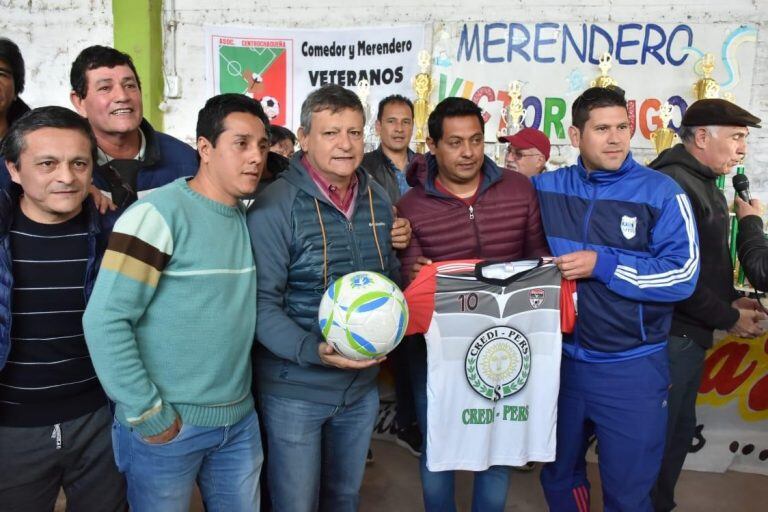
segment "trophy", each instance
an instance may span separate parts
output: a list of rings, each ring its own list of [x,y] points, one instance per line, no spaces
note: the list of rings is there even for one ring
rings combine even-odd
[[[518,81],[514,81],[509,84],[508,93],[510,100],[509,104],[502,108],[502,117],[505,127],[498,131],[497,136],[502,137],[516,133],[519,129],[525,116],[525,112],[523,107],[522,88],[522,84]]]
[[[373,131],[372,126],[371,109],[368,100],[370,93],[370,87],[369,83],[365,78],[358,81],[356,89],[356,94],[360,100],[363,107],[366,122],[364,128],[364,143],[370,145]]]
[[[693,91],[697,100],[705,99],[718,98],[720,90],[720,87],[716,80],[711,77],[712,72],[714,69],[714,55],[708,52],[701,60],[697,62],[697,66],[701,69],[701,77],[694,85]]]
[[[419,66],[421,71],[413,78],[412,83],[413,88],[416,94],[416,100],[414,103],[414,116],[415,132],[416,152],[421,153],[426,153],[426,138],[427,130],[426,126],[431,107],[429,100],[433,85],[430,73],[431,61],[431,56],[427,51],[423,50],[418,55]]]
[[[615,79],[609,76],[608,73],[612,66],[612,57],[610,53],[604,52],[600,57],[598,66],[602,74],[599,76],[590,83],[591,87],[599,87],[604,88],[615,87],[618,85]]]
[[[672,116],[672,111],[673,107],[670,103],[666,102],[660,107],[659,116],[662,122],[661,127],[652,132],[650,138],[653,144],[657,154],[671,147],[675,144],[679,142],[679,138],[675,132],[669,127],[669,123]]]
[[[497,131],[497,137],[501,138],[506,136],[515,134],[521,126],[525,115],[525,111],[523,106],[522,89],[522,84],[518,81],[511,81],[508,87],[509,104],[501,109],[501,116],[504,123],[504,127]],[[503,144],[497,141],[495,149],[495,161],[500,165],[504,162],[503,149]]]

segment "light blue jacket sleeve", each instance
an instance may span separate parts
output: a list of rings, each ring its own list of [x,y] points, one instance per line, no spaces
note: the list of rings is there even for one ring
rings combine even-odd
[[[593,276],[605,284],[614,292],[626,298],[639,301],[660,302],[677,302],[685,299],[693,293],[698,278],[699,268],[699,246],[696,226],[689,198],[678,188],[663,201],[661,213],[651,231],[650,256],[641,256],[624,253],[612,254],[599,252]]]

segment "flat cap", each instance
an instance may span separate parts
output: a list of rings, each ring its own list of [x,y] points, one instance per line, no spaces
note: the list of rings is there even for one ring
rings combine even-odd
[[[731,102],[723,99],[703,99],[697,101],[690,105],[683,116],[681,124],[684,126],[728,126],[751,127],[760,128],[760,119],[742,108]]]

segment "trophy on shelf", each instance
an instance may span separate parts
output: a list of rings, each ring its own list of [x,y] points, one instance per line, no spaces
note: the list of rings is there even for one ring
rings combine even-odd
[[[420,71],[412,80],[412,85],[416,95],[416,100],[414,103],[414,115],[416,152],[421,153],[425,153],[426,149],[427,121],[432,109],[429,99],[433,86],[432,78],[430,73],[431,63],[431,56],[427,51],[423,50],[418,54],[418,60]]]
[[[666,102],[660,107],[659,116],[661,120],[661,127],[652,132],[650,139],[653,144],[657,154],[671,147],[675,144],[679,142],[679,138],[673,129],[669,128],[669,123],[671,119],[673,106],[670,103]]]
[[[617,87],[618,85],[616,80],[608,75],[608,73],[612,66],[612,57],[610,53],[606,52],[600,56],[598,66],[602,74],[590,82],[591,87],[600,87],[602,88]]]
[[[718,98],[720,93],[720,87],[717,81],[710,76],[715,67],[713,54],[707,53],[696,65],[694,69],[698,68],[702,71],[699,73],[701,77],[693,86],[694,95],[697,100],[705,99]]]
[[[523,106],[522,89],[522,84],[518,81],[514,81],[509,84],[508,93],[510,100],[509,104],[502,108],[502,117],[505,126],[496,134],[500,137],[512,135],[518,131],[522,124],[525,114]]]
[[[508,87],[508,94],[510,98],[509,104],[501,109],[502,120],[504,121],[504,127],[497,132],[497,137],[500,138],[517,133],[522,125],[525,115],[522,93],[522,83],[518,81],[511,81]],[[497,142],[495,154],[497,163],[501,164],[503,161],[503,143]]]
[[[356,93],[362,104],[366,121],[364,128],[364,142],[366,145],[366,150],[368,150],[367,146],[373,143],[373,138],[374,130],[372,129],[373,121],[371,115],[371,111],[368,99],[370,95],[370,87],[369,83],[365,78],[358,81],[356,88]]]

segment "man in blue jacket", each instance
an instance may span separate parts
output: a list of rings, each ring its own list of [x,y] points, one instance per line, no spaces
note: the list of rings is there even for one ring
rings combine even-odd
[[[130,56],[113,48],[102,46],[92,46],[83,50],[73,62],[70,73],[71,91],[70,98],[76,110],[90,122],[98,144],[98,156],[94,171],[94,184],[111,198],[118,210],[110,214],[113,220],[135,201],[153,190],[181,177],[193,176],[199,168],[195,151],[187,144],[169,135],[157,131],[144,119],[140,80]]]
[[[561,386],[558,408],[557,459],[543,468],[540,479],[551,511],[589,511],[589,484],[586,477],[585,454],[591,434],[597,438],[605,511],[652,511],[650,492],[658,473],[664,449],[669,381],[667,343],[674,303],[690,296],[698,278],[699,252],[695,223],[688,198],[673,180],[636,162],[629,153],[630,127],[624,94],[618,89],[588,88],[572,105],[571,143],[581,151],[577,164],[532,178],[538,194],[546,236],[564,278],[577,281],[577,322],[573,335],[564,335]]]
[[[360,167],[363,157],[364,110],[356,94],[332,84],[312,92],[301,106],[300,151],[293,158],[288,169],[258,197],[247,218],[258,270],[257,337],[260,344],[254,359],[260,410],[267,437],[267,467],[273,510],[312,512],[318,509],[339,512],[356,511],[370,437],[378,409],[376,381],[379,360],[354,361],[339,355],[323,340],[317,322],[317,311],[324,291],[335,279],[354,271],[367,270],[380,272],[398,281],[398,262],[391,245],[392,205],[385,191]]]
[[[29,112],[14,123],[4,141],[4,155],[13,184],[0,192],[0,462],[0,509],[10,511],[52,510],[62,486],[71,510],[127,511],[125,484],[114,463],[111,440],[112,415],[106,397],[98,381],[83,337],[82,318],[106,244],[106,231],[88,193],[97,146],[88,122],[70,110],[60,107],[43,107]]]

